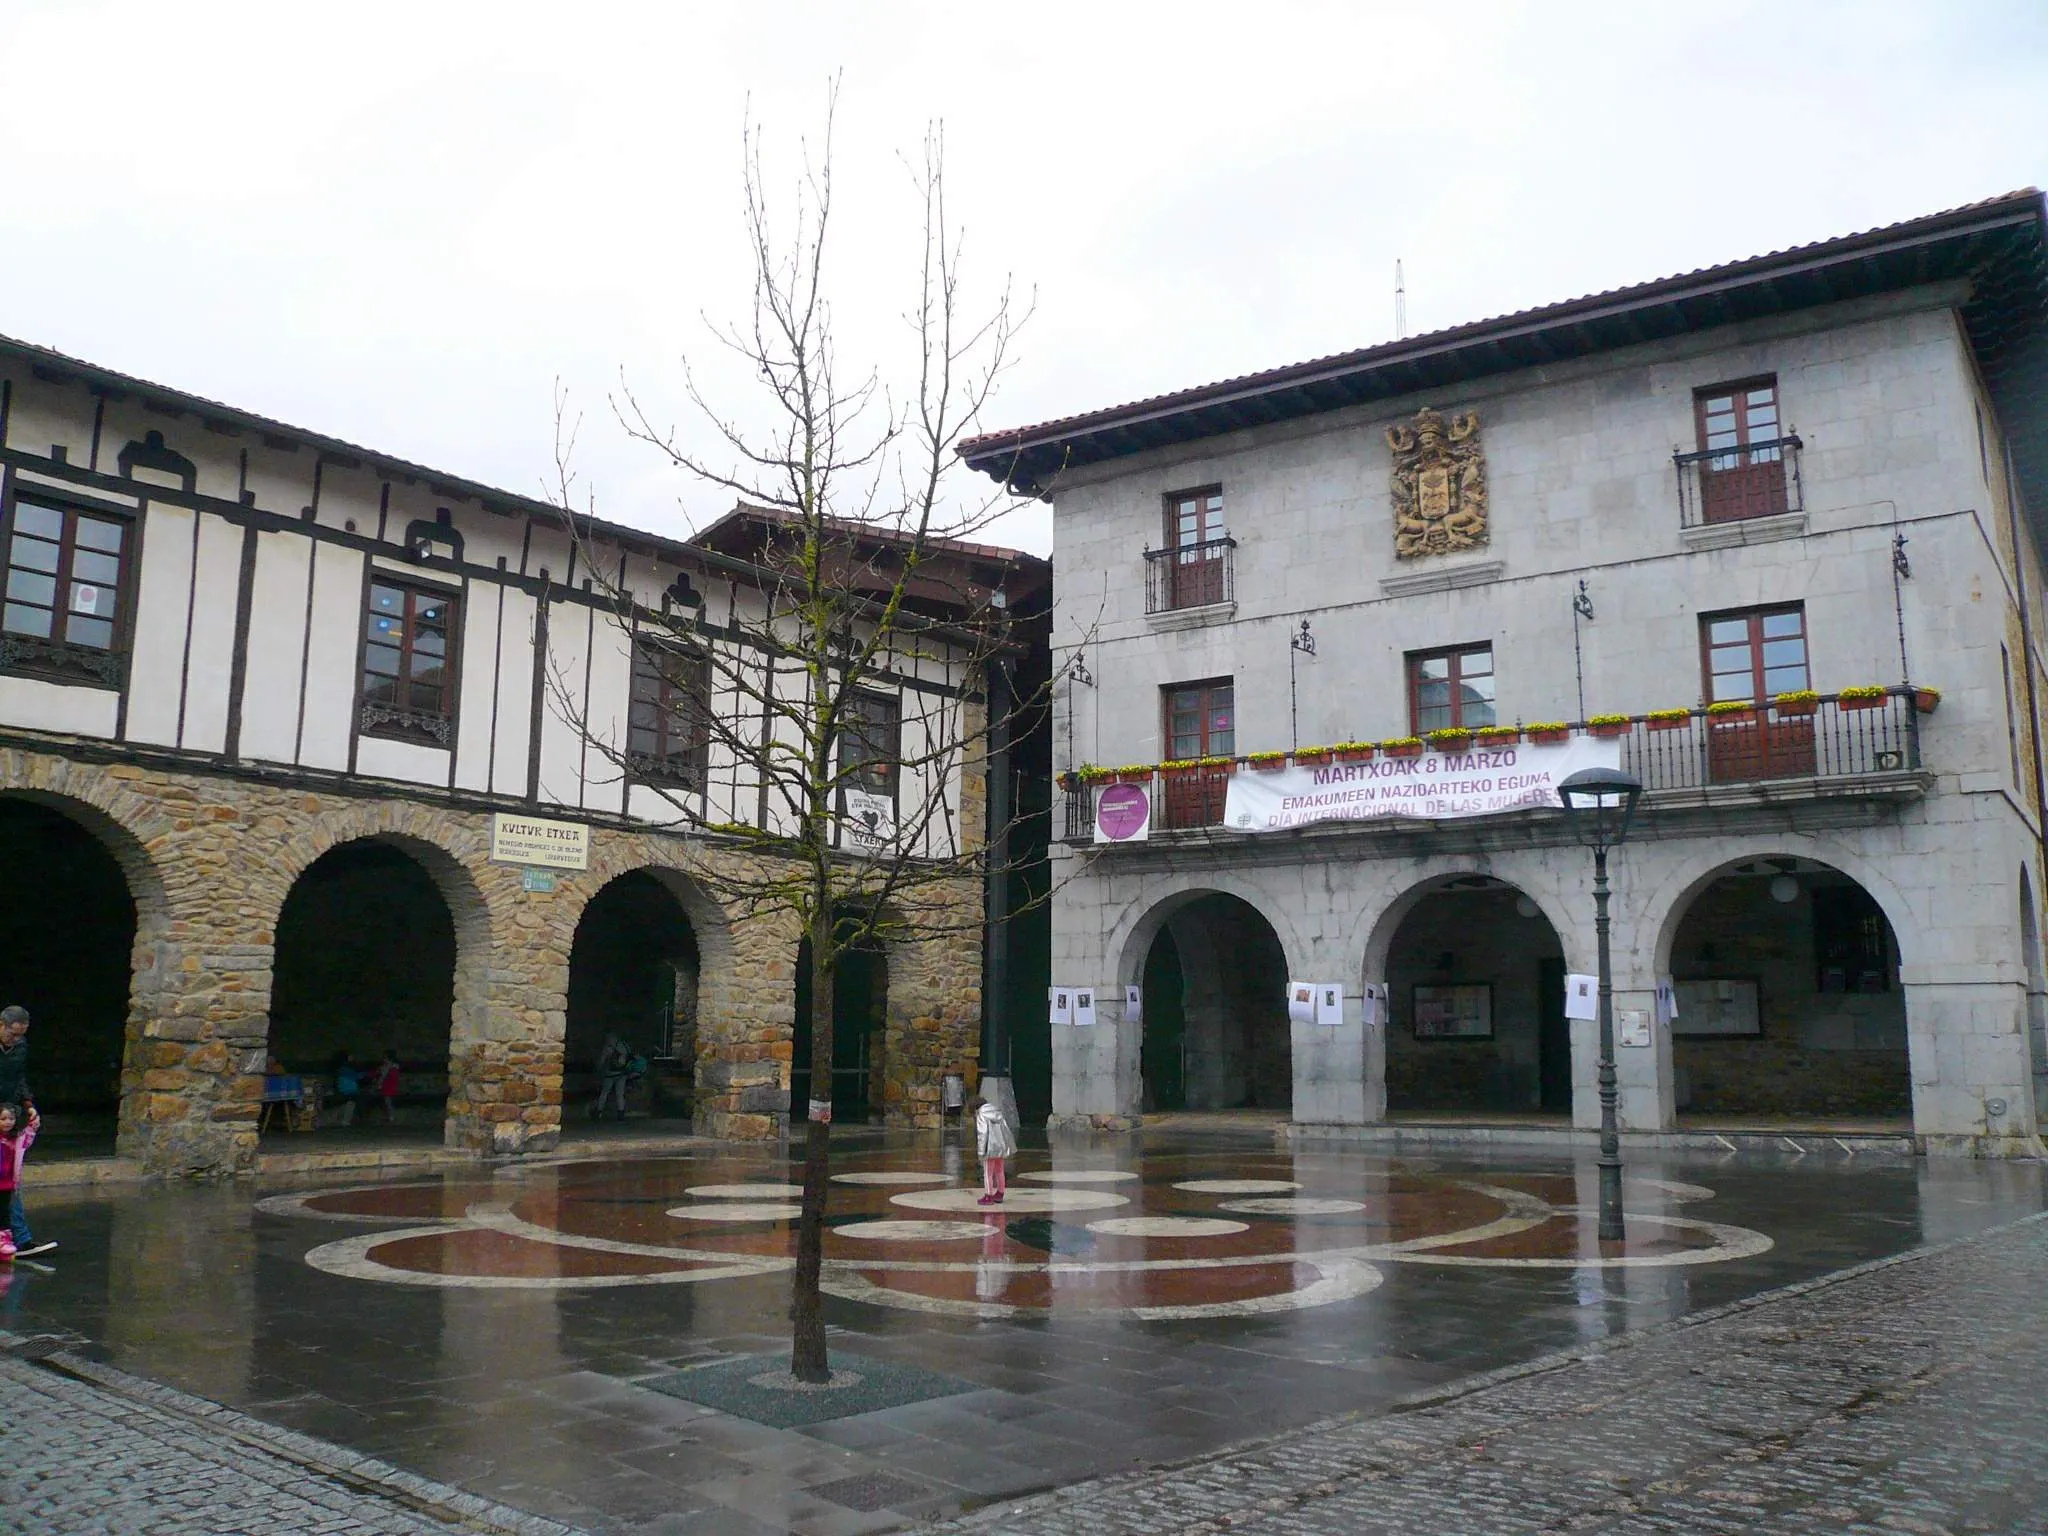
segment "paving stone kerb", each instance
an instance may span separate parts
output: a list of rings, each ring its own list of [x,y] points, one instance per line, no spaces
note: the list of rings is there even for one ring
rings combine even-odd
[[[157,1174],[234,1173],[254,1167],[278,916],[295,880],[323,853],[361,838],[402,848],[430,874],[450,909],[457,945],[450,1038],[446,1143],[484,1155],[553,1150],[560,1134],[570,952],[584,907],[613,878],[644,869],[676,893],[700,947],[696,1131],[725,1139],[773,1139],[787,1123],[798,930],[788,915],[730,913],[713,895],[723,877],[759,874],[764,857],[664,831],[592,826],[589,870],[559,872],[553,891],[524,891],[519,868],[491,863],[489,812],[392,797],[345,796],[235,778],[193,775],[11,749],[0,752],[0,792],[21,792],[74,818],[106,845],[125,875],[138,912],[121,1080],[119,1153]],[[980,931],[969,921],[885,944],[888,979],[883,1108],[891,1125],[939,1125],[942,1073],[974,1070],[980,1040]],[[979,912],[977,885],[926,896],[950,914]]]
[[[366,1532],[376,1536],[446,1536],[452,1532],[490,1532],[510,1536],[577,1536],[573,1527],[511,1509],[322,1442],[274,1428],[212,1403],[61,1353],[38,1365],[0,1355],[0,1385],[9,1401],[6,1501],[0,1508],[0,1530],[135,1532],[158,1536],[212,1536],[287,1530],[302,1536]]]
[[[1017,1536],[1375,1533],[1592,1531],[1642,1533],[1810,1533],[1890,1530],[2036,1532],[2048,1527],[2048,1301],[2048,1215],[1976,1238],[1879,1262],[1462,1384],[1383,1416],[1341,1418],[1173,1469],[1082,1486],[937,1528]]]

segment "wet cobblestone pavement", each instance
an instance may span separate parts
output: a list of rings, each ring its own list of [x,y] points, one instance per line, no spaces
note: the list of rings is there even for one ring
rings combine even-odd
[[[1614,1536],[1724,1533],[1728,1536],[1890,1536],[1894,1533],[2040,1533],[2048,1528],[2048,1223],[2037,1217],[2006,1231],[1621,1342],[1620,1347],[1555,1361],[1433,1407],[1317,1428],[1157,1476],[1080,1490],[940,1528],[1018,1536],[1132,1536],[1160,1532],[1249,1536],[1582,1532]]]
[[[1197,1457],[1349,1412],[1379,1413],[1413,1394],[1658,1325],[1909,1248],[1977,1233],[2048,1207],[2041,1166],[1838,1157],[1789,1160],[1638,1158],[1629,1167],[1630,1245],[1605,1252],[1590,1233],[1591,1166],[1543,1156],[1421,1160],[1193,1134],[1077,1149],[1028,1148],[1013,1167],[1012,1204],[994,1217],[972,1206],[974,1167],[955,1144],[857,1133],[840,1137],[826,1308],[835,1348],[969,1383],[968,1392],[777,1430],[648,1387],[696,1365],[785,1355],[791,1166],[778,1154],[713,1149],[364,1181],[75,1193],[29,1189],[39,1232],[61,1238],[60,1264],[15,1275],[0,1298],[0,1330],[71,1333],[87,1356],[487,1498],[597,1532],[789,1532],[852,1536]],[[2012,1297],[2016,1320],[2044,1321],[2040,1274]]]

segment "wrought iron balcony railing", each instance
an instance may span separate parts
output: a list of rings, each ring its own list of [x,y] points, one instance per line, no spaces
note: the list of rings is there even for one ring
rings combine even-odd
[[[1803,490],[1800,467],[1801,440],[1796,433],[1735,448],[1721,448],[1689,453],[1673,452],[1683,529],[1803,511]]]
[[[1695,707],[1680,717],[1653,718],[1644,715],[1571,726],[1574,733],[1618,738],[1623,767],[1642,781],[1647,792],[1697,790],[1804,781],[1852,793],[1860,783],[1921,768],[1921,716],[1933,710],[1938,694],[1897,686],[1879,696],[1859,698],[1824,695],[1810,701],[1715,712]],[[1221,827],[1230,773],[1245,770],[1242,758],[1232,767],[1208,767],[1164,773],[1154,769],[1130,780],[1149,792],[1154,834]],[[1064,775],[1064,841],[1079,844],[1093,841],[1099,784],[1083,782]]]
[[[1153,614],[1234,602],[1234,538],[1226,536],[1167,549],[1146,551],[1147,597],[1146,613]]]

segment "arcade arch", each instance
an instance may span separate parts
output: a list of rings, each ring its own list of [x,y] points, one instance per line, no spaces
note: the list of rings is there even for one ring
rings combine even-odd
[[[286,1072],[332,1078],[344,1054],[365,1070],[392,1052],[401,1066],[401,1122],[443,1121],[448,1090],[451,1038],[473,1034],[469,1013],[479,1005],[488,923],[483,897],[461,865],[441,848],[414,838],[381,833],[337,843],[299,871],[284,899],[276,923],[268,1057]],[[359,1114],[358,1124],[380,1122],[381,1116]]]
[[[1408,891],[1381,922],[1392,929],[1374,948],[1383,955],[1391,1017],[1386,1032],[1387,1113],[1570,1114],[1572,1105],[1571,1037],[1563,1012],[1565,959],[1558,933],[1537,901],[1515,885],[1483,872],[1442,875]]]
[[[1120,971],[1143,987],[1140,1050],[1142,1109],[1148,1111],[1254,1108],[1290,1112],[1293,1100],[1292,1042],[1286,1003],[1287,953],[1274,924],[1244,897],[1213,889],[1181,892],[1149,911],[1132,932]]]
[[[99,1142],[111,1138],[124,1089],[139,1083],[140,1069],[128,1070],[126,1058],[141,952],[161,935],[168,911],[157,871],[135,836],[96,806],[53,794],[19,792],[0,795],[0,880],[11,897],[0,904],[0,1004],[21,1004],[33,1018],[31,1083],[53,1134]]]
[[[655,869],[637,869],[612,878],[586,904],[578,920],[570,952],[564,1049],[566,1129],[573,1128],[586,1111],[594,1114],[599,1085],[599,1063],[606,1039],[615,1035],[648,1066],[642,1083],[629,1089],[629,1099],[654,1117],[690,1117],[693,1108],[702,953],[683,898]]]
[[[1912,1108],[1906,997],[1900,979],[1900,945],[1889,915],[1862,883],[1836,866],[1802,854],[1774,853],[1727,861],[1695,880],[1671,907],[1660,948],[1678,988],[1678,1017],[1672,1024],[1673,1089],[1680,1122],[1760,1119],[1776,1124],[1845,1119],[1910,1125]]]

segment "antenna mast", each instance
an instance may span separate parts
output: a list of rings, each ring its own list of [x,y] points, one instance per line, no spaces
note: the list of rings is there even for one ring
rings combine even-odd
[[[1407,324],[1405,285],[1402,262],[1397,258],[1396,267],[1395,312],[1396,340],[1405,339]]]

